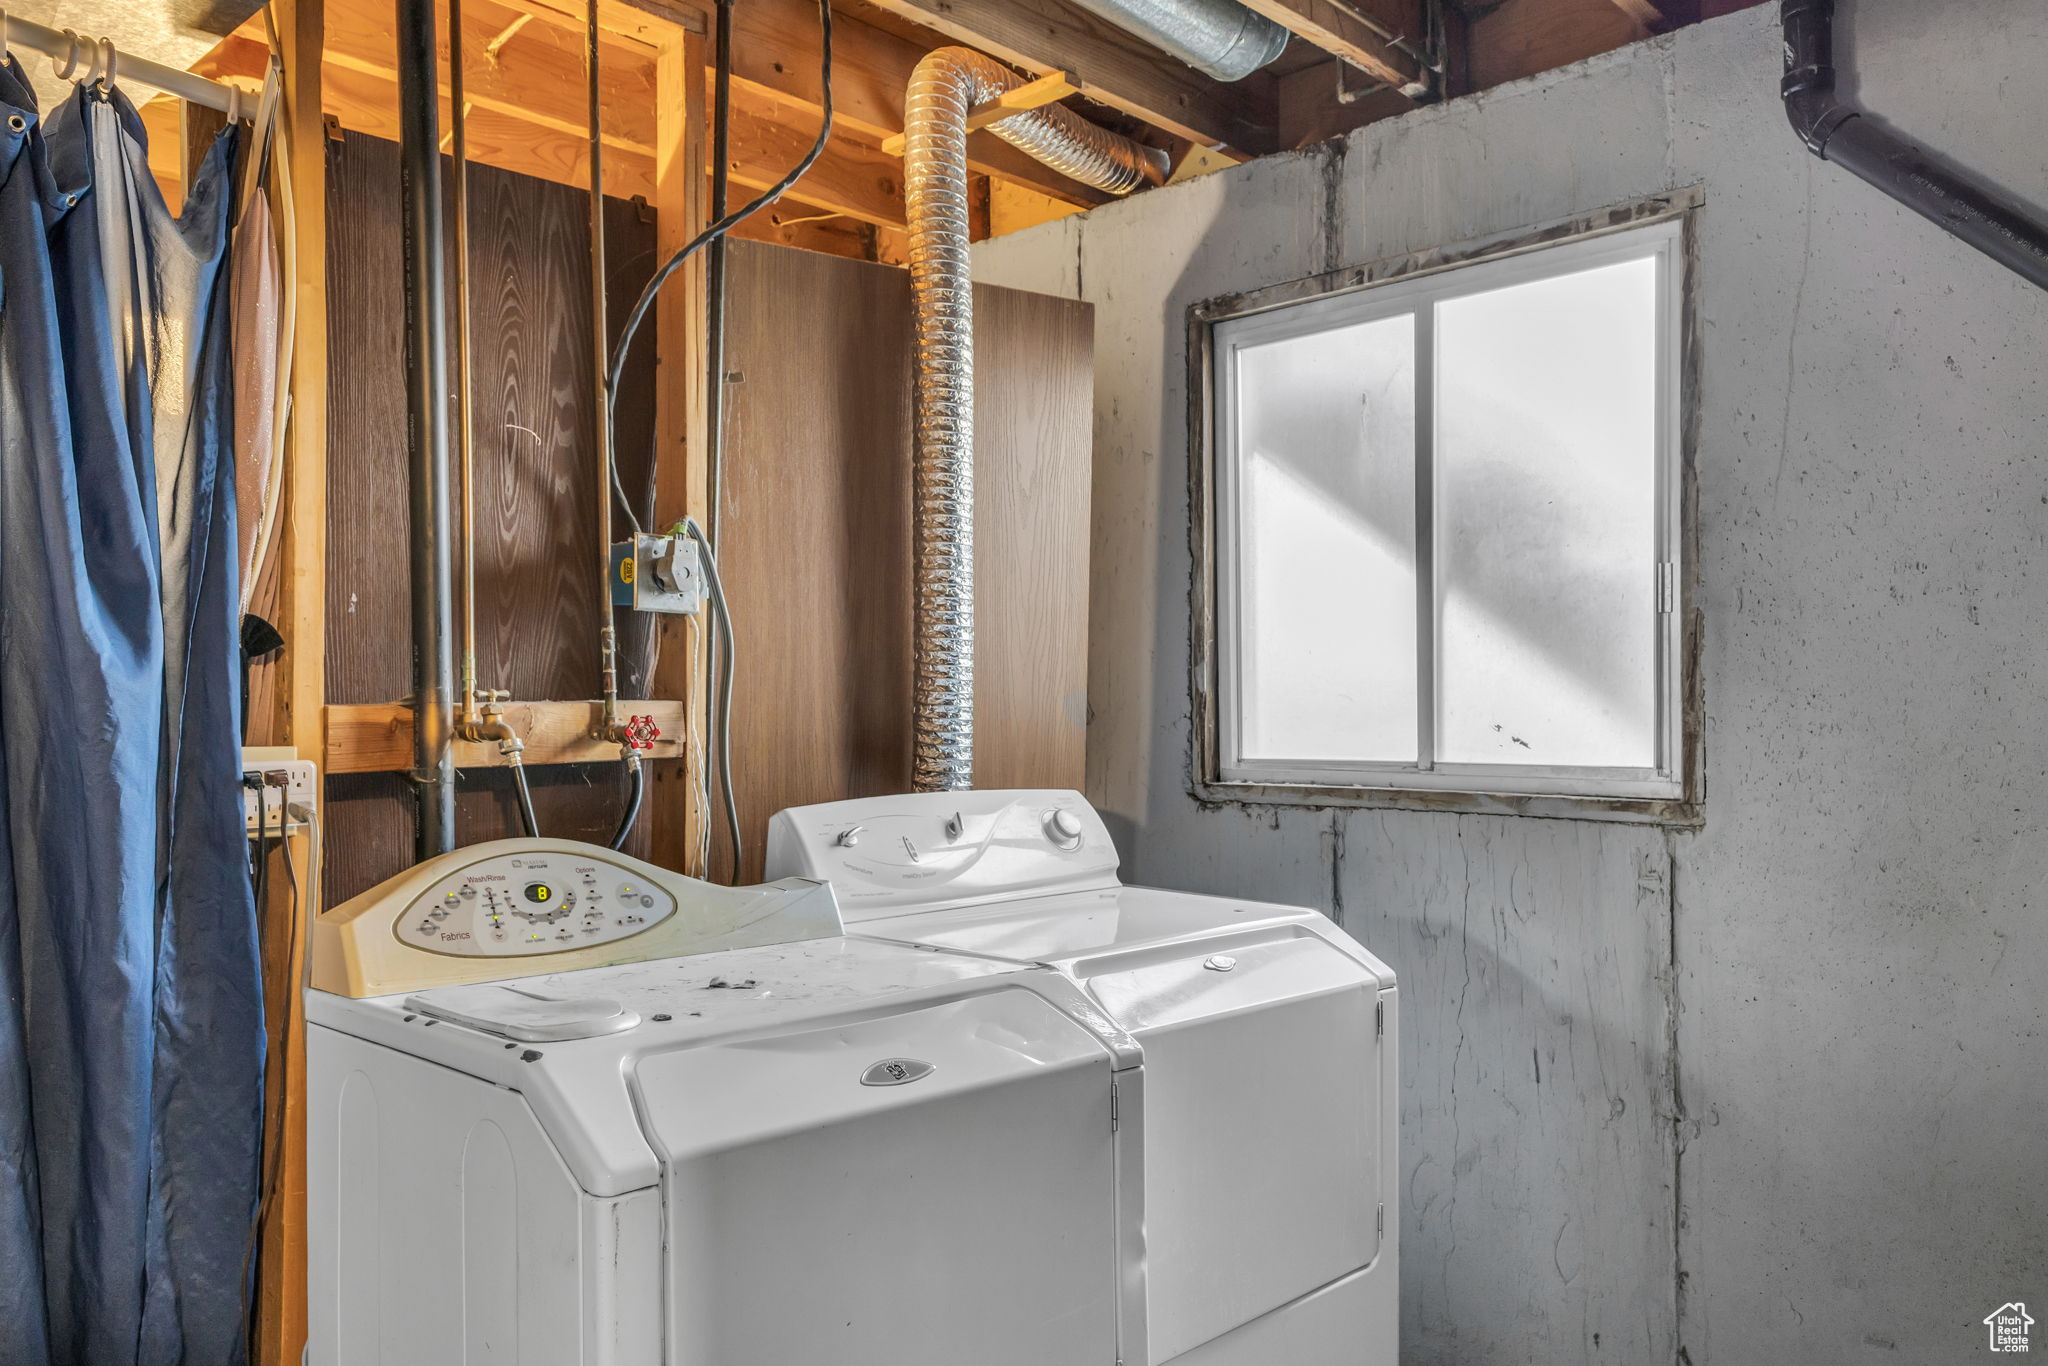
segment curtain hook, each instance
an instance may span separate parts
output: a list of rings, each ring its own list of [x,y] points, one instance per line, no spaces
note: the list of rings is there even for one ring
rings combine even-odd
[[[67,28],[63,31],[69,43],[68,55],[60,65],[52,55],[52,64],[57,80],[70,80],[77,66],[79,54],[79,36],[75,30]]]
[[[8,60],[11,56],[7,11],[4,6],[0,6],[0,63]]]
[[[110,37],[103,37],[99,41],[101,59],[103,63],[103,69],[97,83],[100,91],[104,94],[112,92],[116,78],[118,54],[114,44]]]

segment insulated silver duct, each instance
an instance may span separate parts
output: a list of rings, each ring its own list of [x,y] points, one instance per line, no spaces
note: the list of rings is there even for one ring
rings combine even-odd
[[[1026,82],[990,57],[962,48],[942,48],[919,61],[907,89],[904,151],[916,346],[916,445],[914,474],[915,588],[913,781],[921,791],[964,789],[972,785],[974,684],[972,287],[970,273],[966,125],[969,112]],[[1048,165],[1087,185],[1118,195],[1163,181],[1169,164],[1165,154],[1103,129],[1055,105],[1018,113],[988,126],[990,131]]]
[[[1219,81],[1234,82],[1274,62],[1286,47],[1291,34],[1286,29],[1234,0],[1076,0],[1076,3]]]

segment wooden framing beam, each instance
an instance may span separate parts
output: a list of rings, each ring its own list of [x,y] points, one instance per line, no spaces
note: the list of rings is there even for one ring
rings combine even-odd
[[[1653,0],[1610,0],[1613,4],[1638,23],[1647,28],[1652,28],[1663,23],[1667,17]]]
[[[816,42],[816,8],[813,0],[748,0],[734,9],[734,98],[766,111],[777,106],[775,120],[801,128],[814,127],[820,95]],[[839,126],[874,142],[900,132],[903,126],[906,85],[925,48],[841,12],[834,19],[834,112]],[[1071,180],[992,135],[984,133],[969,138],[969,170],[1026,186],[1069,203],[1090,206],[1106,202],[1111,197]]]
[[[1039,75],[1062,69],[1073,71],[1085,96],[1204,145],[1223,145],[1254,156],[1277,149],[1272,81],[1255,75],[1235,84],[1218,82],[1177,63],[1125,31],[1064,0],[870,0],[878,7]]]
[[[535,99],[524,109],[480,80],[473,99],[469,90],[468,146],[472,161],[576,185],[588,182],[588,139],[559,97],[546,95],[546,78],[534,82]],[[905,225],[900,162],[853,138],[836,136],[813,169],[786,197],[794,202],[887,227]],[[395,72],[381,62],[389,57],[359,10],[340,49],[330,46],[325,78],[326,109],[347,129],[395,141],[398,135]],[[654,73],[651,66],[641,75],[622,74],[605,82],[618,101],[641,111],[625,121],[625,132],[607,132],[606,193],[621,198],[655,199],[657,179]],[[757,189],[773,184],[810,146],[813,135],[761,114],[758,100],[734,101],[734,180]],[[217,48],[204,65],[208,73],[225,79],[252,76],[264,59],[261,46],[238,36]],[[509,48],[501,76],[516,69]],[[472,25],[477,44],[484,42],[485,27]],[[444,121],[453,113],[443,100]]]
[[[705,255],[700,251],[656,301],[653,342],[656,354],[654,527],[666,528],[688,515],[708,526],[707,364]],[[708,223],[709,188],[706,38],[693,32],[672,36],[659,52],[656,69],[656,257],[663,262],[689,243]],[[699,834],[711,814],[702,807],[702,789],[690,779],[691,762],[701,765],[709,783],[708,758],[679,747],[681,761],[651,765],[653,792],[650,858],[660,865],[708,878],[710,870],[694,865]],[[708,677],[690,645],[710,623],[663,615],[657,625],[657,655],[649,689],[658,695],[686,699],[674,733],[708,736]]]
[[[1422,75],[1421,63],[1389,42],[1386,33],[1421,44],[1424,17],[1414,0],[1241,0],[1249,8],[1378,80],[1398,87],[1417,81]],[[1358,13],[1369,14],[1376,23],[1361,22]]]
[[[473,111],[510,116],[580,140],[587,139],[587,86],[583,71],[583,32],[580,18],[574,33],[544,23],[528,24],[500,48],[494,61],[486,59],[483,50],[521,16],[535,11],[490,0],[464,0],[465,97]],[[638,43],[605,45],[600,101],[606,146],[651,157],[654,139],[654,54]],[[330,17],[324,58],[328,68],[374,77],[395,87],[395,39],[390,6],[358,4],[338,7]],[[445,100],[448,88],[445,77],[439,87]],[[444,64],[448,44],[442,41]]]
[[[283,738],[307,758],[324,754],[326,609],[328,352],[326,296],[326,147],[322,103],[322,53],[326,12],[325,0],[272,0],[284,72],[279,124],[290,188],[290,218],[277,217],[281,232],[290,222],[295,298],[292,371],[279,379],[291,388],[280,526],[280,629],[287,643],[279,662]],[[269,1205],[261,1243],[255,1356],[259,1366],[289,1366],[300,1361],[308,1332],[305,1029],[300,992],[287,991],[284,1017],[270,1022],[280,1037],[273,1102],[282,1106],[277,1196]],[[284,956],[284,980],[297,983],[307,945],[295,926]],[[322,909],[318,881],[306,876],[301,924],[309,925]],[[309,837],[305,867],[310,870],[321,855]]]
[[[326,707],[327,738],[323,771],[330,774],[406,771],[412,767],[412,708],[397,703],[333,705]],[[593,739],[601,702],[507,702],[504,716],[525,741],[524,762],[530,766],[591,762],[616,762],[619,752],[616,743]],[[628,715],[650,715],[661,732],[648,756],[655,759],[675,757],[682,752],[685,715],[681,702],[634,700],[620,703]],[[495,744],[457,740],[454,747],[458,768],[504,767],[506,763]]]
[[[1469,69],[1473,89],[1484,89],[1570,64],[1648,36],[1649,29],[1611,0],[1508,0],[1469,26]]]
[[[809,172],[788,193],[785,198],[882,226],[903,227],[905,222],[901,160],[871,146],[835,136]],[[766,119],[736,100],[732,109],[732,180],[738,185],[759,191],[773,185],[807,152],[815,140],[815,133]]]
[[[1054,70],[969,111],[964,125],[969,133],[981,130],[1014,114],[1043,107],[1078,92],[1078,79],[1068,72]],[[882,151],[893,157],[901,157],[906,143],[905,135],[899,132],[883,141]]]

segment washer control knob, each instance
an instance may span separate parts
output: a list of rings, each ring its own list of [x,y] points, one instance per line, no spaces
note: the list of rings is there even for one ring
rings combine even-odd
[[[834,842],[837,846],[845,848],[853,848],[858,844],[860,832],[865,828],[858,825],[840,831]]]
[[[1082,843],[1083,825],[1079,818],[1070,811],[1063,808],[1055,808],[1044,816],[1043,827],[1047,838],[1059,848],[1072,850]]]

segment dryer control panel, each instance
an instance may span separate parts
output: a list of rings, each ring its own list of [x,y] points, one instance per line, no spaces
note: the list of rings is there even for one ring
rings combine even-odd
[[[1116,888],[1118,856],[1100,817],[1077,791],[1054,789],[948,791],[851,800],[783,810],[770,823],[767,852],[768,875],[813,877],[833,883],[847,921],[858,921],[913,910],[933,910],[1025,896]]]
[[[393,932],[404,944],[433,952],[467,957],[500,957],[555,953],[633,936],[676,913],[677,902],[668,891],[628,867],[596,857],[591,849],[573,853],[529,851],[521,855],[499,854],[461,868],[434,883],[391,923]]]

